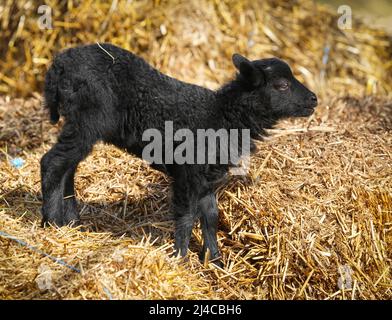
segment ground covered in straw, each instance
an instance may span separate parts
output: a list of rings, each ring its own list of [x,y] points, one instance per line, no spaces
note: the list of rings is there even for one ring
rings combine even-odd
[[[201,234],[199,228],[195,229],[188,262],[171,258],[173,222],[170,213],[169,181],[162,175],[152,170],[143,162],[113,147],[101,144],[96,146],[93,153],[78,167],[77,190],[85,231],[78,228],[40,228],[40,192],[39,161],[44,152],[50,148],[61,125],[51,127],[37,97],[26,100],[0,97],[0,233],[0,299],[30,298],[83,299],[182,299],[391,299],[392,220],[391,101],[383,98],[324,98],[316,113],[310,118],[283,122],[266,141],[258,144],[258,152],[252,157],[250,174],[243,177],[234,177],[218,191],[220,218],[219,243],[223,253],[224,269],[199,263],[196,252],[200,249]],[[26,163],[19,169],[13,167],[9,161],[20,156]],[[43,252],[67,264],[56,263]],[[25,245],[12,240],[3,235],[13,236]]]
[[[391,35],[384,30],[372,28],[354,15],[351,29],[338,28],[339,13],[309,0],[214,0],[106,1],[50,0],[53,22],[52,29],[39,28],[38,0],[11,0],[0,3],[0,186],[0,299],[112,299],[378,299],[392,299],[392,160],[392,99],[392,46]],[[40,106],[44,75],[55,54],[66,48],[97,41],[114,43],[143,57],[156,68],[176,78],[215,89],[234,75],[231,55],[236,51],[254,60],[274,56],[285,59],[292,67],[294,74],[319,96],[321,104],[312,118],[286,121],[272,131],[269,139],[258,144],[258,152],[253,155],[249,175],[233,178],[217,192],[220,213],[219,240],[225,267],[221,269],[200,263],[197,258],[201,240],[200,228],[195,228],[188,262],[171,258],[173,223],[170,213],[170,183],[165,176],[150,169],[144,162],[110,146],[100,144],[77,171],[77,191],[84,228],[40,229],[40,191],[39,160],[55,141],[60,125],[53,127]],[[21,168],[15,168],[11,161],[18,157],[25,161]]]

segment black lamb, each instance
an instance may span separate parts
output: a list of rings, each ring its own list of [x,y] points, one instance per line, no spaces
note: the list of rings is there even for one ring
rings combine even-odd
[[[46,75],[44,92],[45,104],[49,108],[51,122],[56,123],[62,115],[65,121],[57,142],[41,159],[41,176],[43,203],[42,209],[43,225],[50,221],[60,226],[79,221],[74,189],[74,177],[77,166],[90,152],[97,141],[110,143],[140,158],[148,142],[141,139],[145,130],[152,128],[164,131],[166,121],[172,121],[174,130],[185,128],[194,132],[198,129],[249,129],[251,139],[260,139],[267,134],[264,130],[273,127],[279,119],[290,117],[302,117],[311,115],[317,105],[316,95],[310,91],[294,77],[288,65],[281,60],[274,58],[251,61],[238,54],[234,54],[232,60],[238,72],[234,79],[216,91],[177,80],[161,73],[135,54],[110,44],[95,44],[68,49],[57,55]],[[173,211],[175,219],[175,250],[185,257],[195,220],[200,217],[204,242],[200,258],[204,259],[207,252],[210,259],[219,263],[220,255],[216,238],[218,218],[215,190],[232,165],[223,164],[180,164],[174,163],[151,164],[153,168],[166,173],[172,178],[173,202]]]

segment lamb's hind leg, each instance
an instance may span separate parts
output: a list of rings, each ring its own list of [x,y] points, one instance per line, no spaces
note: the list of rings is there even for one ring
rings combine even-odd
[[[63,212],[65,221],[75,221],[77,224],[80,220],[79,213],[78,214],[76,196],[74,188],[74,181],[75,173],[77,168],[77,164],[69,169],[65,174],[63,180],[64,187],[63,198]]]
[[[42,223],[48,222],[52,222],[59,226],[65,225],[69,223],[73,220],[78,220],[78,215],[72,208],[71,212],[69,204],[64,205],[64,195],[69,195],[73,194],[73,177],[77,164],[86,157],[91,150],[94,142],[86,137],[82,136],[80,131],[75,129],[71,124],[65,124],[62,132],[59,137],[58,141],[51,150],[46,153],[41,160],[41,173],[42,195],[43,199],[42,212],[43,218]],[[73,198],[71,208],[76,204]],[[66,213],[63,211],[66,207]]]

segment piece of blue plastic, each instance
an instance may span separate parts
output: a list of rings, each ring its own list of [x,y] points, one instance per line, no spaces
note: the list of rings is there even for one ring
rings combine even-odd
[[[16,157],[18,158],[14,158],[10,160],[11,165],[16,168],[19,169],[25,164],[25,162],[22,158]]]

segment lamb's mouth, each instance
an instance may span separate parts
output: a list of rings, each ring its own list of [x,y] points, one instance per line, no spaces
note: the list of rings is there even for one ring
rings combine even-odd
[[[313,114],[315,110],[315,108],[310,106],[304,106],[302,107],[303,113],[304,115],[302,116],[309,116]]]

